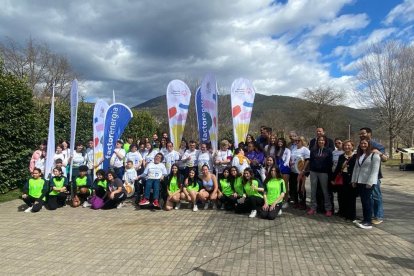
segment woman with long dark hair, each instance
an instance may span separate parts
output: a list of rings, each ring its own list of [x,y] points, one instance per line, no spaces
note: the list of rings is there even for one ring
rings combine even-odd
[[[200,190],[200,184],[197,174],[196,176],[196,171],[194,168],[190,168],[188,172],[188,177],[185,179],[184,184],[184,192],[187,198],[192,204],[193,211],[196,212],[198,211],[197,200],[198,194]]]
[[[285,195],[283,207],[286,208],[288,204],[289,192],[289,181],[291,169],[290,168],[290,164],[291,152],[289,148],[287,147],[287,143],[285,139],[283,138],[279,138],[277,142],[276,150],[275,154],[276,158],[276,162],[281,174],[284,181],[285,187]]]
[[[264,204],[264,201],[262,193],[263,193],[264,189],[259,187],[258,182],[254,177],[253,170],[250,168],[246,168],[243,173],[242,184],[243,184],[245,203],[247,208],[250,212],[249,218],[253,218],[257,216],[257,210],[261,208]]]
[[[281,174],[280,170],[277,166],[273,166],[270,170],[270,172],[266,178],[264,182],[264,204],[260,210],[260,217],[264,219],[274,220],[278,214],[282,207],[282,203],[285,195],[285,184]]]
[[[379,154],[373,152],[373,148],[371,142],[363,138],[360,142],[357,152],[356,161],[355,163],[351,181],[352,185],[355,187],[357,186],[361,200],[363,211],[363,220],[360,222],[356,222],[357,226],[364,229],[372,229],[372,223],[371,219],[372,214],[371,201],[371,196],[373,185],[377,185],[378,181],[378,176],[380,165],[381,160]]]
[[[177,164],[172,164],[170,173],[164,180],[164,186],[163,190],[165,190],[164,194],[165,206],[165,210],[169,211],[173,209],[175,203],[175,208],[177,211],[180,207],[180,200],[185,200],[186,197],[182,190],[183,186],[183,179],[179,172]]]

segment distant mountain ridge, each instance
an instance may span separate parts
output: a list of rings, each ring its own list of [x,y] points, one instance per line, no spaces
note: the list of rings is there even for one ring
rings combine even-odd
[[[307,114],[303,112],[303,107],[310,102],[303,99],[293,97],[277,95],[268,96],[256,93],[250,128],[250,132],[256,134],[261,125],[271,126],[277,132],[282,132],[286,135],[287,132],[294,129],[303,135],[313,138],[315,126],[311,126],[307,127],[300,124],[300,120],[306,120]],[[374,113],[373,109],[356,109],[345,106],[335,106],[335,117],[331,126],[325,126],[330,137],[340,137],[344,139],[348,137],[348,128],[351,124],[351,131],[354,136],[359,128],[367,126],[374,128],[377,127],[372,118]],[[166,95],[156,97],[134,107],[133,108],[145,110],[149,112],[161,123],[164,130],[168,130]],[[231,110],[230,95],[219,95],[218,101],[219,117],[219,132],[225,131],[230,136],[232,123]],[[187,135],[192,135],[197,129],[194,102],[194,95],[192,95],[186,131]]]

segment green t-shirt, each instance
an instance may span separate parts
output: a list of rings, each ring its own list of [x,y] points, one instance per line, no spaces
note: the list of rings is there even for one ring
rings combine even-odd
[[[105,179],[97,181],[97,186],[98,186],[102,187],[106,192],[108,186],[107,181]]]
[[[28,189],[28,193],[31,197],[39,199],[41,196],[46,182],[45,181],[43,178],[39,178],[37,179],[31,178],[30,180],[29,178]]]
[[[234,181],[234,187],[235,191],[240,197],[243,196],[244,192],[242,181],[242,177],[236,177]]]
[[[87,186],[87,176],[81,177],[80,176],[76,178],[75,181],[77,187],[83,186]]]
[[[234,193],[231,186],[230,182],[226,179],[220,179],[220,184],[221,192],[226,196],[230,197]]]
[[[258,184],[257,180],[252,180],[251,185],[250,182],[245,185],[244,184],[244,189],[246,193],[247,196],[254,196],[263,198],[263,195],[258,192],[255,188],[257,189],[258,188]]]
[[[178,184],[179,184],[177,180],[177,177],[175,176],[174,175],[171,179],[169,186],[169,192],[174,193],[180,190],[180,188]]]
[[[196,182],[194,183],[188,183],[188,186],[186,187],[187,191],[193,191],[198,192],[200,187],[199,188],[199,184]]]
[[[266,193],[267,203],[268,205],[272,205],[281,194],[285,192],[285,184],[283,179],[276,179],[272,178],[266,185]]]
[[[54,186],[55,187],[59,189],[63,188],[63,187],[65,183],[65,178],[63,177],[62,176],[60,180],[58,180],[58,179],[54,177],[53,179],[52,177],[52,179]],[[53,190],[48,194],[54,196],[59,194],[61,192]]]

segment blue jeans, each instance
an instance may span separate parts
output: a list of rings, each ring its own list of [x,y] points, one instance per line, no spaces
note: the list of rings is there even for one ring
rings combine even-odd
[[[371,224],[372,208],[371,202],[370,201],[371,199],[372,187],[367,189],[365,184],[357,184],[358,189],[362,205],[363,211],[363,223],[367,223]]]
[[[378,178],[378,183],[372,187],[371,204],[373,211],[373,215],[375,218],[383,220],[384,216],[383,203],[381,190],[380,186],[381,182]]]
[[[151,188],[153,191],[153,199],[158,201],[160,189],[160,179],[147,179],[145,185],[144,199],[148,199],[150,198]]]

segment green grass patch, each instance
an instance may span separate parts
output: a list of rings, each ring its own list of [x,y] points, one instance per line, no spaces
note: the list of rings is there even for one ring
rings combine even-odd
[[[4,194],[0,194],[0,203],[10,201],[16,199],[18,199],[20,197],[21,193],[20,189],[14,189]]]

